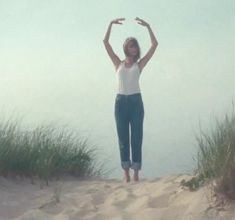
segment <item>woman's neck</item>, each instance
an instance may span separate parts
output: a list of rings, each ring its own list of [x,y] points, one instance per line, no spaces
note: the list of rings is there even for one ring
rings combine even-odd
[[[125,59],[125,63],[128,64],[133,64],[134,63],[134,59],[132,57],[128,58],[128,57]]]

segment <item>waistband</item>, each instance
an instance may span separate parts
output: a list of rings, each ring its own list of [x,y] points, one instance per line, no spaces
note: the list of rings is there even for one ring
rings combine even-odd
[[[137,93],[128,95],[124,94],[117,93],[116,96],[121,97],[130,97],[137,96],[141,96],[141,93]]]

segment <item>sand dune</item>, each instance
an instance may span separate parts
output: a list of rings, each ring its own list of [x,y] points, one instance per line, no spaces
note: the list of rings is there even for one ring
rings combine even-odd
[[[173,219],[196,220],[200,220],[235,219],[235,204],[226,211],[218,211],[209,208],[207,197],[208,192],[205,186],[194,193],[179,186],[182,179],[188,180],[190,176],[181,174],[152,179],[141,179],[138,183],[134,182],[125,183],[124,180],[112,179],[76,180],[71,178],[64,180],[50,182],[49,185],[40,190],[39,183],[33,185],[29,183],[29,180],[7,180],[1,176],[0,181],[0,220],[14,219],[17,220],[77,220],[107,220],[169,220]]]

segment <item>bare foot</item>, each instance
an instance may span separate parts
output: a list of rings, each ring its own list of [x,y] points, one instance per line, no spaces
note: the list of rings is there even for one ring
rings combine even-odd
[[[138,170],[134,170],[133,179],[135,181],[139,181],[139,175]]]
[[[129,169],[128,169],[124,171],[125,180],[126,182],[130,182],[130,180]]]

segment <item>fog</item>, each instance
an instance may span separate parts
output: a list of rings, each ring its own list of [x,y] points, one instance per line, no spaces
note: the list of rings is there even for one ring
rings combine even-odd
[[[122,48],[123,43],[126,37],[133,36],[137,38],[141,48],[142,56],[146,53],[151,44],[150,38],[147,28],[140,25],[134,20],[137,15],[149,23],[159,44],[153,56],[144,68],[140,77],[140,86],[145,110],[143,142],[143,165],[141,173],[142,177],[152,177],[182,172],[191,169],[196,165],[192,158],[197,148],[195,133],[199,133],[199,123],[204,130],[210,130],[214,122],[213,117],[222,118],[231,109],[235,94],[235,17],[234,13],[235,5],[233,0],[218,1],[187,0],[177,1],[156,1],[152,0],[140,1],[84,1],[60,0],[38,1],[12,1],[0,0],[0,96],[1,116],[15,115],[24,116],[23,123],[29,127],[53,121],[63,124],[68,124],[71,129],[89,137],[92,144],[96,144],[101,152],[100,159],[108,162],[106,167],[114,169],[110,177],[118,177],[122,171],[120,161],[118,143],[114,115],[114,103],[117,90],[117,84],[114,66],[106,51],[102,41],[111,20],[122,17],[126,18],[122,25],[113,25],[110,37],[110,42],[115,52],[121,59],[125,58]]]

